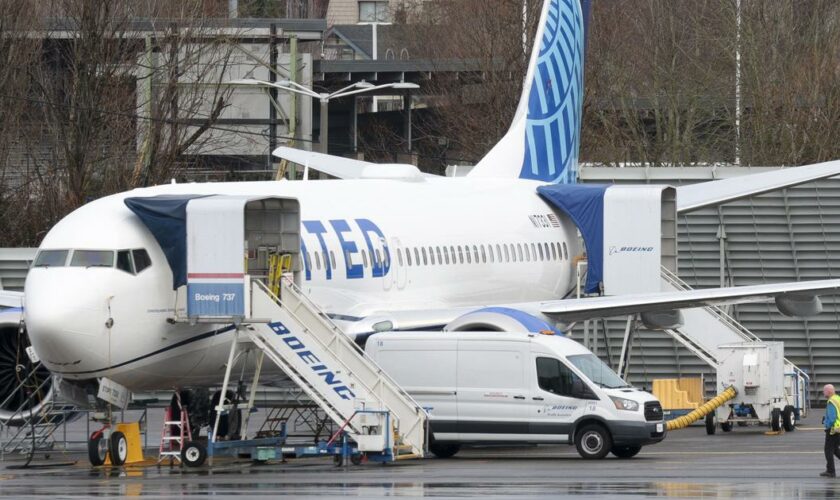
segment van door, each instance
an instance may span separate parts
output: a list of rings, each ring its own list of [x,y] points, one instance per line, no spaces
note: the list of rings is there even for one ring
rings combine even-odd
[[[531,378],[533,390],[530,395],[529,431],[533,440],[549,442],[568,442],[573,423],[584,414],[595,412],[597,400],[583,381],[562,361],[551,355],[534,352],[531,356]],[[594,399],[586,397],[591,395]]]
[[[457,378],[458,424],[459,440],[467,442],[494,441],[522,441],[528,439],[528,404],[527,399],[529,387],[525,372],[529,354],[527,343],[514,342],[484,342],[480,340],[458,340]]]

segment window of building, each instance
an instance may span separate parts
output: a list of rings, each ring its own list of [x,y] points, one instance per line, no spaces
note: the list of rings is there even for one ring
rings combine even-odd
[[[359,23],[372,22],[382,23],[390,21],[389,1],[371,1],[361,0],[358,2],[359,12]]]

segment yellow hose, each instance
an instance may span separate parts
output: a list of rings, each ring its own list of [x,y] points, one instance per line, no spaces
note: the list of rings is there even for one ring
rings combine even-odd
[[[704,417],[728,401],[734,398],[737,394],[736,390],[732,385],[717,396],[696,409],[685,415],[668,421],[666,427],[668,431],[685,428],[696,421]]]

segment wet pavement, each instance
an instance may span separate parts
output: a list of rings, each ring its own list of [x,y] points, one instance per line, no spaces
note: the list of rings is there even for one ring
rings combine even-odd
[[[134,466],[115,468],[91,468],[81,454],[53,454],[47,463],[40,456],[34,468],[16,469],[14,460],[0,464],[0,494],[3,498],[94,496],[98,497],[137,496],[164,498],[197,496],[231,497],[280,496],[332,498],[339,497],[378,498],[400,496],[450,498],[472,497],[503,498],[515,497],[552,498],[583,496],[594,498],[817,498],[840,498],[840,481],[817,477],[824,467],[822,451],[823,434],[814,417],[798,431],[775,436],[764,435],[762,427],[736,428],[732,433],[709,436],[699,427],[671,433],[662,443],[644,449],[637,457],[629,460],[610,458],[600,461],[582,461],[571,446],[466,449],[449,460],[432,459],[385,464],[338,467],[325,458],[291,460],[285,463],[253,464],[249,462],[227,461],[197,469],[163,466]]]

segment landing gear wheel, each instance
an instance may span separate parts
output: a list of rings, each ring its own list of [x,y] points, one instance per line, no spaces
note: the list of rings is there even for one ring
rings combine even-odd
[[[452,458],[460,449],[460,444],[449,444],[432,442],[429,447],[430,451],[438,458],[443,459]]]
[[[109,451],[112,465],[117,466],[124,465],[127,458],[128,450],[128,446],[126,437],[122,432],[116,431],[111,434],[109,441]]]
[[[621,459],[628,459],[633,457],[639,453],[641,449],[641,446],[615,446],[610,450],[612,454]]]
[[[591,424],[585,426],[576,433],[575,443],[578,452],[583,459],[602,459],[609,453],[612,446],[612,440],[608,432],[604,427],[595,424]]]
[[[783,409],[782,414],[782,419],[783,427],[786,432],[791,432],[795,430],[796,421],[795,414],[795,410],[793,406],[789,405]]]
[[[782,429],[782,414],[780,408],[774,408],[771,413],[770,423],[770,427],[772,431],[777,432]]]
[[[188,441],[184,446],[181,452],[181,458],[183,463],[189,467],[198,467],[204,464],[207,457],[207,452],[205,447],[200,442]]]
[[[726,422],[721,423],[721,430],[724,432],[731,432],[733,429],[733,423],[728,421]]]
[[[706,415],[705,419],[705,423],[706,431],[707,435],[714,435],[716,431],[716,427],[715,422],[714,415],[715,414],[711,413]]]
[[[104,464],[108,454],[108,440],[105,439],[103,433],[93,433],[88,441],[88,454],[91,465],[96,466],[100,466]]]

